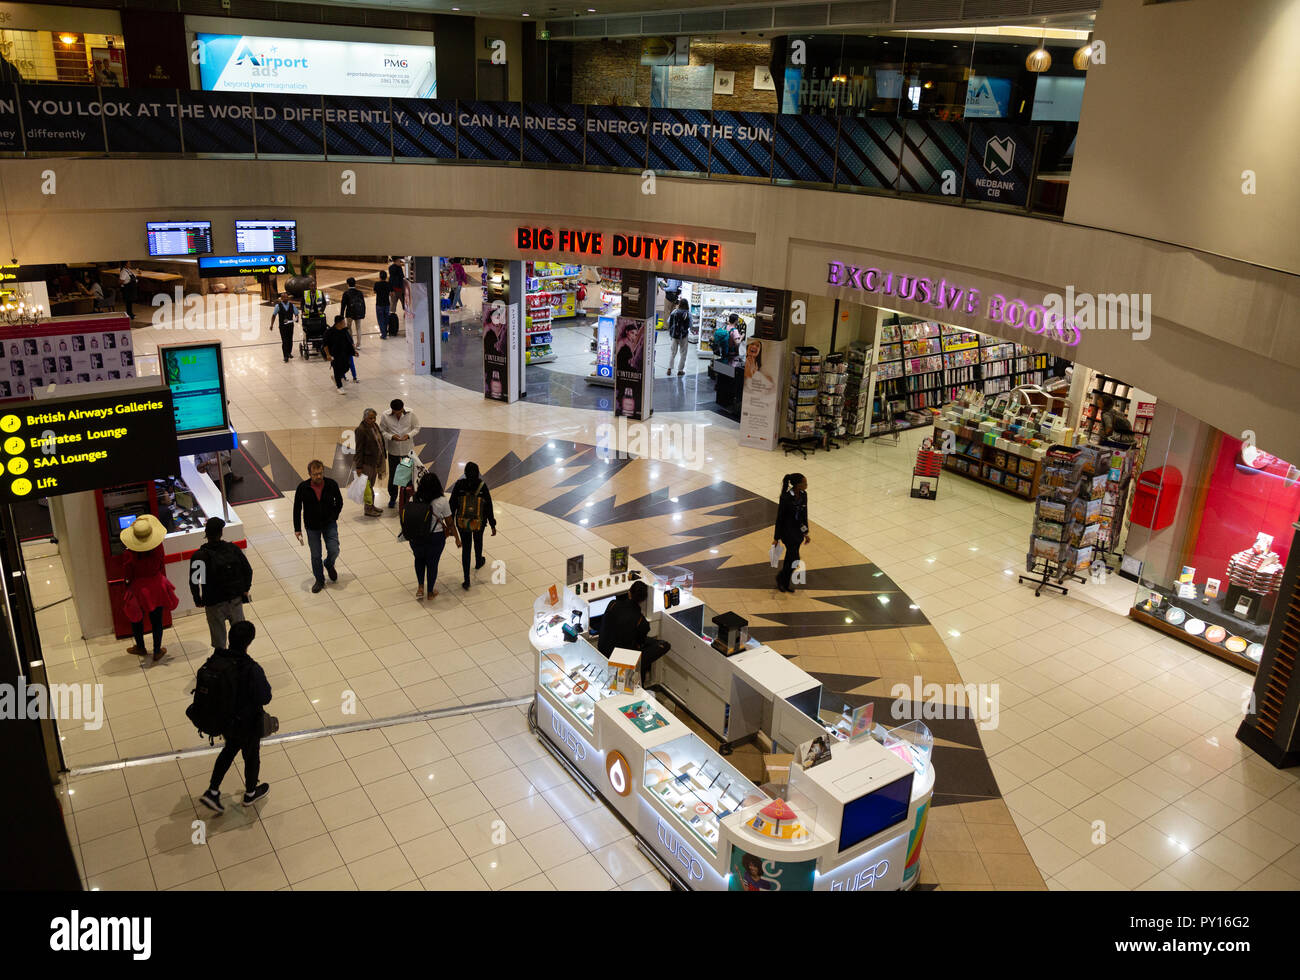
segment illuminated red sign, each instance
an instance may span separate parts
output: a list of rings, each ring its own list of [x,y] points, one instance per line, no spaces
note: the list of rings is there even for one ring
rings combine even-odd
[[[694,240],[637,235],[614,235],[608,242],[602,233],[563,228],[555,231],[549,228],[517,227],[516,249],[543,253],[555,251],[582,255],[622,257],[714,269],[720,268],[720,244],[700,242]]]

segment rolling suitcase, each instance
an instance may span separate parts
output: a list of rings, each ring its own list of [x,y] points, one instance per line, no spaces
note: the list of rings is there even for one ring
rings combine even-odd
[[[399,319],[396,313],[390,313],[389,316],[387,329],[389,334],[392,335],[399,333],[399,328],[400,324]]]

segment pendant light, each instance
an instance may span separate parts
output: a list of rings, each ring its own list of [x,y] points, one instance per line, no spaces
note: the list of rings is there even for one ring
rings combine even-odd
[[[1090,65],[1093,48],[1092,40],[1090,38],[1087,43],[1075,51],[1072,58],[1073,67],[1077,70],[1082,71],[1086,71]]]
[[[1045,30],[1043,37],[1040,41],[1040,46],[1028,55],[1026,62],[1026,68],[1031,71],[1036,72],[1044,72],[1050,68],[1052,61],[1050,53],[1045,49]]]

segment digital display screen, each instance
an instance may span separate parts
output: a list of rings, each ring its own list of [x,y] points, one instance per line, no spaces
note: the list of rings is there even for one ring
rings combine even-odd
[[[206,255],[212,253],[211,221],[185,221],[146,222],[149,256],[156,257],[195,255]]]
[[[215,278],[233,276],[250,276],[262,274],[284,274],[287,270],[287,256],[282,253],[226,256],[201,256],[197,259],[200,278]]]
[[[236,240],[236,251],[241,254],[284,252],[292,253],[298,251],[296,232],[296,220],[285,220],[267,219],[263,220],[235,220]]]
[[[118,518],[119,531],[124,530],[133,525],[137,517],[130,515],[120,516]]]
[[[912,793],[913,773],[908,775],[845,805],[841,825],[839,851],[843,852],[907,818]]]
[[[220,343],[201,343],[181,346],[161,346],[159,351],[164,379],[172,393],[176,432],[181,434],[228,428],[228,419]]]

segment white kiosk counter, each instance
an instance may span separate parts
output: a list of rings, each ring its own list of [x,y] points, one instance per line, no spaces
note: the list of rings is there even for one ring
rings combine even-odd
[[[650,623],[673,649],[652,667],[651,686],[666,680],[670,698],[730,743],[761,733],[788,751],[819,736],[831,743],[830,757],[806,769],[794,764],[784,799],[775,800],[748,779],[646,690],[615,690],[613,669],[584,635],[566,642],[562,627],[575,631],[602,612],[605,600],[626,590],[629,580],[606,578],[575,594],[570,586],[554,604],[540,597],[530,638],[538,652],[533,725],[544,745],[594,796],[598,794],[636,833],[641,850],[681,887],[696,890],[892,890],[914,886],[934,779],[929,731],[917,721],[889,732],[879,726],[853,741],[840,741],[819,718],[821,684],[772,649],[752,641],[743,652],[728,658],[711,646],[708,637],[690,627],[705,607],[682,592],[680,607],[663,610],[664,582],[655,583]]]

